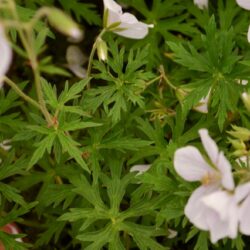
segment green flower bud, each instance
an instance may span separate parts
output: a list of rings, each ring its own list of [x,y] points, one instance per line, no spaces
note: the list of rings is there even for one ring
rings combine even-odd
[[[250,94],[246,92],[242,93],[241,97],[244,104],[247,110],[250,112]]]
[[[108,56],[108,50],[106,42],[100,38],[97,41],[97,53],[99,60],[106,61]]]
[[[54,8],[48,8],[47,11],[47,17],[50,24],[52,26],[60,32],[73,38],[78,40],[82,40],[81,39],[83,35],[82,31],[81,31],[76,23],[67,15],[62,11],[58,9]]]
[[[175,94],[180,103],[182,103],[182,102],[188,94],[188,91],[182,88],[178,88],[175,90]]]
[[[250,130],[249,130],[246,128],[236,126],[232,126],[234,130],[235,131],[229,131],[228,133],[233,136],[233,137],[243,141],[247,141],[250,140]]]

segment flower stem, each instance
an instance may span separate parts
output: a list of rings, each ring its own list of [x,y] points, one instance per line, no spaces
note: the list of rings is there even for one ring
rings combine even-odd
[[[31,65],[34,77],[36,91],[38,99],[40,109],[44,116],[48,124],[48,126],[53,125],[53,121],[50,114],[47,109],[45,101],[43,95],[40,79],[40,71],[39,71],[37,59],[34,47],[32,29],[28,29],[25,33],[20,27],[18,31],[20,38],[25,50],[27,51],[28,56],[30,60]],[[8,3],[10,7],[11,12],[16,22],[20,22],[18,14],[16,10],[16,6],[14,1],[13,0],[9,0]]]
[[[173,85],[166,75],[166,74],[162,65],[160,66],[160,70],[159,70],[161,74],[162,77],[168,86],[174,90],[177,90],[177,87]]]
[[[97,42],[101,37],[102,39],[102,37],[106,31],[106,29],[104,28],[97,37],[92,47],[92,48],[89,58],[87,72],[87,77],[90,77],[92,67],[94,54],[95,54],[97,46]],[[89,84],[87,85],[88,89],[90,88]]]
[[[16,93],[26,101],[28,102],[37,108],[40,109],[40,107],[39,103],[24,93],[17,85],[17,84],[7,77],[5,75],[4,80]]]

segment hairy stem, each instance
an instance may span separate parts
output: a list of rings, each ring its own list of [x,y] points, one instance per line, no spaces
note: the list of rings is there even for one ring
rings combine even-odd
[[[39,103],[24,93],[17,85],[17,84],[7,77],[5,76],[4,78],[4,82],[8,84],[16,93],[26,101],[28,102],[37,108],[40,109],[40,107]]]
[[[106,29],[103,29],[97,37],[92,47],[92,48],[89,58],[87,72],[87,77],[90,77],[92,67],[94,55],[96,51],[97,45],[98,38],[99,39],[103,36],[106,31]],[[87,87],[90,88],[89,82]]]

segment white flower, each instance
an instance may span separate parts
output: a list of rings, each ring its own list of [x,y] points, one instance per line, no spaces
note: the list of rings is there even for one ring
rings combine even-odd
[[[194,4],[196,5],[201,9],[209,8],[208,7],[208,0],[194,0]]]
[[[7,72],[10,66],[12,58],[12,51],[9,43],[5,35],[3,26],[0,24],[0,61],[0,88],[2,87],[3,83],[3,78]]]
[[[248,0],[236,0],[237,4],[241,7],[247,10],[250,10],[250,1]]]
[[[207,93],[206,97],[201,98],[198,104],[193,107],[193,109],[199,112],[204,113],[208,113],[208,103],[210,95],[211,90],[209,90],[208,95]]]
[[[138,21],[136,17],[133,15],[129,13],[123,13],[122,10],[121,6],[117,4],[114,0],[103,0],[104,2],[104,10],[107,14],[106,27],[107,29],[112,31],[117,34],[128,38],[139,39],[141,39],[145,37],[148,33],[148,28],[153,26],[152,25],[148,25],[142,22]]]
[[[135,166],[131,167],[130,172],[138,172],[137,176],[138,175],[142,174],[147,171],[148,171],[151,166],[151,164],[142,164],[140,165],[133,165]]]
[[[184,179],[188,181],[199,181],[203,184],[193,192],[185,208],[185,214],[194,225],[198,228],[211,231],[211,241],[215,242],[219,239],[226,236],[232,237],[235,235],[230,231],[223,230],[224,224],[218,220],[219,215],[214,209],[210,207],[204,202],[204,198],[218,191],[222,191],[222,188],[233,191],[234,187],[234,182],[231,171],[231,165],[225,157],[223,152],[219,152],[217,145],[210,137],[206,129],[201,129],[199,132],[203,146],[209,159],[207,161],[196,148],[192,146],[187,146],[179,149],[175,152],[174,161],[174,166],[177,173]],[[212,222],[211,226],[211,221],[217,222],[217,228],[221,228],[223,233],[215,229]]]
[[[77,46],[72,45],[68,47],[66,53],[66,59],[68,64],[67,65],[70,70],[78,77],[81,78],[85,78],[86,76],[86,70],[82,65],[87,62],[87,58]]]

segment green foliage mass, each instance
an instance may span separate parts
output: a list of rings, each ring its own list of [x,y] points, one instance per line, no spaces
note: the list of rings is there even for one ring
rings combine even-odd
[[[35,71],[29,52],[22,41],[22,34],[17,28],[9,27],[8,32],[15,55],[8,76],[18,87],[17,91],[6,84],[0,90],[0,143],[9,140],[10,150],[0,145],[0,227],[15,221],[21,230],[21,234],[13,235],[0,231],[0,239],[7,249],[57,249],[116,250],[139,249],[143,250],[190,249],[200,250],[213,249],[244,250],[249,244],[249,238],[240,235],[234,240],[225,239],[212,246],[208,233],[199,230],[189,223],[184,214],[184,206],[197,184],[184,182],[175,172],[173,164],[174,153],[177,148],[191,144],[201,147],[197,131],[201,128],[207,128],[230,160],[235,170],[239,169],[228,143],[227,132],[233,124],[250,129],[249,114],[241,99],[241,93],[249,90],[249,85],[241,84],[242,80],[250,80],[250,51],[246,36],[250,13],[239,8],[233,0],[209,1],[209,10],[199,10],[192,1],[170,0],[120,0],[122,6],[148,24],[155,24],[143,40],[135,40],[119,37],[111,32],[105,33],[102,39],[107,43],[108,57],[104,62],[94,56],[91,75],[82,79],[70,72],[65,57],[67,46],[74,43],[55,31],[44,17],[35,22],[31,38],[32,49],[38,59]],[[15,4],[19,21],[28,24],[39,8],[46,6],[56,6],[72,16],[85,31],[85,38],[78,45],[82,51],[88,55],[102,24],[103,1],[55,0],[16,0]],[[194,109],[207,94],[209,112],[205,114],[199,113]],[[131,167],[138,164],[151,164],[150,169],[141,175],[130,171]],[[1,5],[9,1],[0,1],[0,19],[7,22],[11,20],[11,14]],[[42,109],[35,82],[40,83],[44,104],[49,115]],[[21,237],[25,238],[24,242],[15,241]],[[27,97],[17,95],[22,91]],[[171,236],[173,229],[177,235]]]

